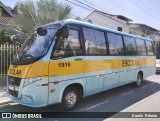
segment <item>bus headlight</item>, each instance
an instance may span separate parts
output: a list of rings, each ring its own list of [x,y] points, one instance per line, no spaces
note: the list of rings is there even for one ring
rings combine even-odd
[[[43,79],[43,77],[36,77],[34,78],[29,78],[25,80],[24,85],[25,86],[26,86],[32,83]]]

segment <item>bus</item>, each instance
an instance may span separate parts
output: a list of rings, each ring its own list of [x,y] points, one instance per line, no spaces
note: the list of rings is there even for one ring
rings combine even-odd
[[[134,83],[135,85],[140,86],[144,78],[148,77],[155,74],[156,68],[155,66],[156,62],[155,52],[153,42],[151,39],[146,38],[114,30],[80,21],[69,19],[61,21],[55,22],[40,27],[25,40],[21,47],[19,52],[13,59],[8,71],[7,81],[8,93],[14,101],[20,104],[32,107],[41,107],[60,103],[66,110],[70,110],[76,107],[79,102],[85,97],[111,89],[123,85],[130,83]],[[12,40],[17,41],[16,38]]]

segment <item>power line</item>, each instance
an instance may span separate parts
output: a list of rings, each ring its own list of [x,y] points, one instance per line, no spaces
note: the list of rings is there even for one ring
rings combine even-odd
[[[112,16],[107,14],[106,16],[104,12],[103,14],[100,10],[100,12],[95,12],[98,14],[108,18],[113,20],[116,21],[117,21],[122,24],[125,25],[124,23],[119,21],[119,20],[112,18]],[[80,6],[78,5],[80,4],[75,4],[73,1],[72,4]],[[81,6],[81,7],[85,9],[85,7]],[[68,1],[70,0],[65,0]]]
[[[96,10],[97,9],[84,3],[78,0],[73,0],[75,1],[88,7]]]
[[[78,0],[73,0],[76,1],[77,3],[82,4],[90,8],[94,9],[94,10],[97,10],[97,11],[105,11],[110,13],[114,13],[114,11],[107,9],[108,11],[105,10],[97,6],[94,5],[94,4],[89,5]],[[97,8],[100,8],[101,10],[97,9]],[[90,3],[87,0],[86,2]],[[94,5],[95,7],[92,6]],[[96,7],[96,8],[95,8]]]
[[[125,9],[120,6],[119,6],[112,1],[111,1],[113,5],[113,4],[118,7],[117,8],[120,8],[123,9],[125,11],[127,10],[130,11],[128,8],[125,7]],[[141,14],[135,11],[132,11],[132,14],[138,17],[141,16],[142,17],[143,15],[140,14]],[[92,3],[86,0],[82,0],[88,3],[88,4],[101,8],[102,6],[100,7],[93,4],[93,2]],[[118,10],[118,9],[117,9]],[[134,13],[134,14],[133,13]],[[139,15],[139,16],[138,15]]]
[[[55,10],[60,11],[64,11],[61,9],[59,9],[52,6],[48,4],[46,4],[46,6],[54,9]],[[70,16],[74,18],[80,17],[78,16],[77,16],[71,13],[69,13]],[[45,1],[41,1],[45,3],[47,2]],[[38,8],[37,5],[36,7]],[[49,18],[51,18],[50,16]],[[52,19],[53,19],[53,18],[52,17]]]
[[[158,19],[157,16],[152,16],[154,15],[151,11],[147,11],[149,10],[143,7],[143,8],[142,10],[142,6],[140,6],[143,4],[141,2],[139,0],[139,3],[141,3],[141,4],[141,5],[138,4],[137,3],[132,1],[133,3],[141,8],[141,10],[145,11],[146,13],[150,13],[150,17],[151,15],[155,20],[160,21],[159,17]]]
[[[156,4],[155,0],[151,0],[154,5],[158,8],[160,7],[160,6],[157,5],[158,1],[157,2]]]
[[[151,11],[147,11],[147,13],[150,12],[150,15],[155,20],[158,22],[160,21],[160,19],[157,16],[154,16],[154,14]],[[142,18],[142,16],[145,16],[145,14],[142,14],[142,15],[139,12],[136,12],[136,11],[131,11],[134,12],[135,14],[132,14],[140,18],[141,17]],[[142,11],[146,12],[146,10],[145,10],[147,7],[144,9],[140,7],[138,9],[142,10]],[[92,5],[90,5],[93,8],[93,5],[95,6],[97,6],[93,4],[93,2],[91,3]],[[87,1],[87,0],[83,0],[83,1],[87,1],[87,3],[90,3],[90,2]],[[79,0],[74,0],[74,1],[79,1]],[[104,16],[108,17],[109,16],[103,15]],[[130,10],[127,8],[127,10]],[[100,14],[102,15],[101,13]],[[133,4],[133,2],[132,3]],[[136,5],[136,6],[138,6]],[[140,15],[138,16],[138,15]],[[135,4],[134,4],[135,5]],[[100,8],[100,7],[99,7]]]
[[[68,2],[80,7],[90,11],[93,11],[95,9],[90,9],[80,5],[75,3],[68,0],[65,0]]]
[[[112,12],[112,13],[115,13],[114,11],[105,8],[104,10],[103,7],[100,7],[96,2],[97,5],[94,4],[86,0],[82,0],[85,1],[87,4],[89,4],[100,9],[100,10],[105,11],[110,13]],[[105,10],[108,10],[108,11]],[[98,5],[98,6],[97,6]],[[110,11],[110,12],[109,12]]]

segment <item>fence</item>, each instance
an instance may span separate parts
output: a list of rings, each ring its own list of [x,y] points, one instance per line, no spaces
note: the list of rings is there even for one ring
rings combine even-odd
[[[5,77],[6,76],[9,65],[10,64],[13,57],[18,51],[19,50],[19,46],[17,45],[0,45],[0,77]]]

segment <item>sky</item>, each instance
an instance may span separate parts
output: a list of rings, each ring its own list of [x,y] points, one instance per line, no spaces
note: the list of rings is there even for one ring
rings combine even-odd
[[[58,2],[60,2],[68,4],[71,6],[72,6],[72,12],[71,12],[73,16],[78,16],[83,19],[93,11],[93,9],[94,8],[98,10],[115,15],[122,15],[133,20],[133,23],[138,23],[145,24],[154,28],[160,30],[160,0],[58,0]],[[13,8],[18,0],[1,0],[4,4]],[[73,4],[77,4],[82,6],[84,7],[80,7]],[[86,5],[83,4],[86,4],[92,7],[87,7]],[[92,10],[87,10],[90,9]],[[35,1],[37,0],[33,0]]]
[[[11,7],[12,8],[13,8],[18,0],[0,0],[3,4]]]

